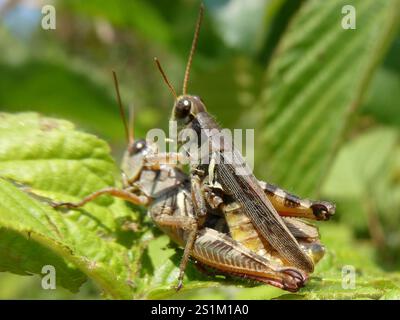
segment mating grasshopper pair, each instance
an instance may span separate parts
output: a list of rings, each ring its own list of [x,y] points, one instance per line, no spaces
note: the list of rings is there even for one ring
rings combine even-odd
[[[199,220],[196,214],[192,198],[190,178],[177,165],[162,163],[158,160],[176,156],[172,154],[163,155],[159,153],[156,144],[150,141],[140,140],[135,141],[131,138],[122,162],[123,180],[123,188],[106,188],[89,195],[77,203],[53,203],[54,207],[65,206],[71,208],[78,208],[100,196],[106,194],[121,198],[135,204],[148,207],[148,213],[157,226],[161,229],[173,240],[185,249],[181,264],[178,288],[182,287],[182,280],[189,255],[198,262],[219,272],[246,278],[269,284],[290,291],[297,291],[307,279],[307,273],[302,270],[289,266],[279,255],[258,233],[251,222],[236,202],[223,203],[218,210],[212,210]],[[324,255],[324,247],[320,244],[318,231],[313,227],[290,215],[312,216],[312,206],[321,204],[307,200],[301,200],[265,182],[260,182],[265,194],[275,206],[279,208],[285,224],[298,241],[303,251],[316,263]],[[288,200],[302,204],[295,210],[288,204]]]
[[[180,267],[178,287],[181,288],[185,268],[190,256],[205,265],[224,273],[248,278],[273,285],[291,291],[296,291],[306,282],[308,273],[312,272],[315,264],[323,256],[324,248],[319,242],[319,236],[316,228],[297,218],[305,218],[319,220],[327,220],[334,212],[334,205],[321,201],[303,200],[271,185],[257,180],[254,176],[241,155],[233,146],[222,149],[208,129],[220,130],[219,126],[207,111],[200,98],[186,94],[190,68],[198,37],[203,11],[201,7],[184,79],[183,95],[177,95],[157,60],[158,67],[175,98],[172,118],[178,122],[181,128],[190,128],[201,138],[206,138],[211,163],[191,165],[190,176],[186,175],[176,163],[164,160],[180,158],[181,154],[159,153],[155,143],[143,140],[133,141],[132,127],[124,120],[129,142],[122,166],[123,174],[123,189],[107,188],[91,194],[78,203],[59,203],[54,206],[79,207],[101,195],[106,194],[121,198],[136,204],[147,206],[150,215],[156,224],[176,242],[185,248]],[[121,101],[116,79],[115,80],[120,109],[123,114]],[[228,154],[231,161],[225,161]],[[239,168],[242,174],[237,174]],[[223,161],[216,161],[217,157]]]

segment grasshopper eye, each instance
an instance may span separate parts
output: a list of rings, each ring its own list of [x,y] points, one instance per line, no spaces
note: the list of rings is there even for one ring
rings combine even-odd
[[[133,143],[130,149],[130,153],[131,155],[136,154],[144,150],[147,146],[146,141],[141,139],[142,140],[138,140]]]
[[[190,100],[188,99],[182,99],[178,101],[175,108],[175,116],[179,119],[186,118],[190,113],[192,106],[192,104]]]

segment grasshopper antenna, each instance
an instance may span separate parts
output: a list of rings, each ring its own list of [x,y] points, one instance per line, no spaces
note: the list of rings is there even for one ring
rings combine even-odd
[[[133,143],[134,139],[134,105],[132,104],[129,105],[128,122],[128,138],[130,145]]]
[[[112,72],[113,76],[116,93],[119,107],[120,114],[124,125],[125,132],[126,138],[129,141],[127,142],[132,142],[131,139],[127,121],[125,113],[122,105],[117,76],[115,71],[113,70]]]
[[[187,86],[189,78],[193,57],[194,54],[197,46],[200,29],[203,18],[204,12],[204,6],[202,2],[200,6],[197,22],[191,48],[189,55],[188,60],[186,67],[183,83],[183,94],[184,96],[187,92]]]
[[[161,66],[161,65],[157,57],[155,57],[154,60],[158,69],[161,74],[163,78],[165,83],[166,83],[169,88],[175,99],[177,99],[177,94],[174,88],[168,79],[166,75],[166,74]]]

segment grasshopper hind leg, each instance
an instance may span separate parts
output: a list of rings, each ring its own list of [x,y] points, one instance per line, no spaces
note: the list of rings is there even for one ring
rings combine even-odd
[[[285,280],[278,279],[266,278],[254,276],[246,276],[250,279],[260,282],[268,284],[287,291],[292,292],[296,292],[305,285],[308,279],[308,276],[294,269],[290,268],[282,268],[279,272],[286,275]]]
[[[331,216],[335,213],[335,204],[325,201],[303,199],[284,190],[278,187],[263,181],[259,181],[261,187],[279,214],[279,215],[284,216],[304,218],[314,220],[329,220]]]

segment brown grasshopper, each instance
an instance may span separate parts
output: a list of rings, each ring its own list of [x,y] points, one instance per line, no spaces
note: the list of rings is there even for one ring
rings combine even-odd
[[[257,233],[248,219],[234,202],[221,206],[223,213],[218,210],[212,210],[201,219],[201,228],[195,213],[190,189],[191,185],[189,177],[175,164],[170,164],[165,160],[180,155],[159,153],[155,143],[143,140],[134,141],[132,125],[127,123],[123,111],[116,78],[114,73],[116,88],[120,109],[128,139],[128,146],[123,159],[122,168],[123,188],[105,188],[89,195],[77,203],[53,203],[54,207],[65,206],[71,208],[78,208],[100,196],[106,194],[126,200],[138,205],[146,205],[149,214],[157,226],[170,236],[169,237],[185,249],[180,266],[178,289],[182,286],[183,274],[190,255],[195,260],[224,274],[230,274],[251,279],[291,291],[296,291],[303,285],[307,278],[307,274],[302,271],[288,265]],[[295,218],[284,217],[285,224],[302,245],[302,249],[316,264],[325,251],[319,241],[317,229]],[[268,196],[273,201],[282,204],[282,215],[298,215],[287,204],[282,196],[284,191],[277,192],[274,187],[268,184],[262,183]],[[235,240],[227,233],[228,227],[239,241]],[[306,201],[295,198],[300,202]]]
[[[276,210],[282,205],[288,208],[287,213],[295,216],[313,218],[319,220],[327,220],[335,212],[335,206],[327,202],[318,202],[302,201],[286,193],[280,195],[278,190],[270,190],[273,195],[279,197],[273,198],[276,208],[265,193],[261,184],[255,177],[240,153],[232,144],[229,137],[221,133],[221,129],[212,116],[206,111],[206,107],[199,97],[187,94],[187,86],[193,55],[196,47],[203,14],[203,6],[201,6],[183,82],[183,94],[178,96],[175,90],[168,80],[157,59],[155,61],[164,79],[175,98],[174,106],[171,119],[177,121],[180,129],[191,129],[197,137],[195,148],[203,150],[204,143],[206,146],[206,154],[200,152],[200,163],[192,164],[191,169],[191,193],[196,216],[200,218],[206,216],[209,207],[223,211],[223,206],[234,204],[238,205],[260,235],[264,239],[276,250],[281,258],[292,266],[307,272],[313,272],[314,264],[312,260],[303,250]],[[193,144],[190,144],[186,152],[191,156]],[[202,162],[204,156],[212,160]],[[224,142],[221,147],[221,137]]]

